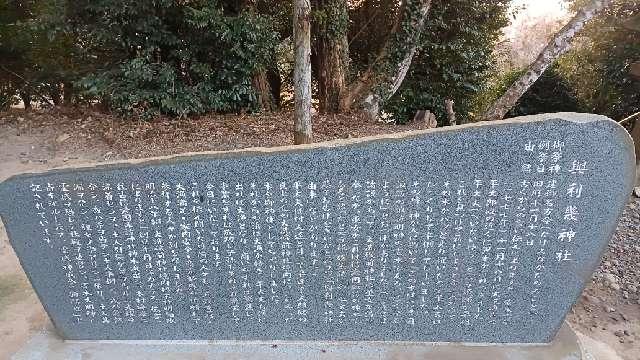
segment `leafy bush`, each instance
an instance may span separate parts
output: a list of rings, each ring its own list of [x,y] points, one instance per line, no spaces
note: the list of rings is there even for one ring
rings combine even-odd
[[[77,48],[73,32],[64,28],[65,0],[42,0],[18,1],[0,0],[0,85],[0,96],[4,99],[15,99],[18,92],[41,102],[58,103],[60,99],[62,84],[77,78],[74,67],[82,61],[78,60],[75,52]]]
[[[75,6],[75,21],[83,23],[87,30],[86,39],[93,47],[90,51],[107,55],[103,62],[90,74],[77,82],[86,97],[98,99],[110,108],[123,114],[149,117],[160,113],[181,116],[212,111],[229,112],[254,108],[256,97],[251,82],[254,74],[268,65],[276,42],[276,35],[267,18],[253,13],[227,14],[219,1],[189,1],[182,3],[166,0],[157,1],[109,0],[97,1],[91,0]]]

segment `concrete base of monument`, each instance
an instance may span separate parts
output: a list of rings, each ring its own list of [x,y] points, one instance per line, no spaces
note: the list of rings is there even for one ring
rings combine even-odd
[[[144,360],[149,359],[254,359],[258,360],[279,359],[343,359],[348,360],[369,359],[482,360],[583,360],[590,360],[594,357],[585,356],[575,332],[565,323],[553,342],[547,345],[487,345],[443,343],[371,342],[312,342],[308,341],[294,342],[286,341],[264,342],[229,341],[65,341],[58,337],[53,329],[44,330],[36,334],[12,359],[16,360],[65,359],[89,359],[93,360],[132,359]]]

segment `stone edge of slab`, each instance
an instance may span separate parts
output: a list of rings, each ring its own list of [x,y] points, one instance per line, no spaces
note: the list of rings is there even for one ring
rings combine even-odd
[[[133,165],[151,165],[163,161],[177,161],[192,157],[200,159],[212,159],[233,156],[256,155],[269,155],[281,153],[292,153],[320,149],[341,147],[388,141],[392,142],[405,139],[411,139],[422,135],[435,134],[443,132],[455,132],[472,128],[505,126],[514,124],[542,122],[548,120],[560,120],[578,123],[589,123],[597,121],[603,121],[615,124],[623,133],[626,145],[635,156],[633,140],[626,130],[614,120],[602,115],[583,113],[560,112],[517,117],[504,120],[478,122],[467,124],[430,129],[408,131],[376,135],[358,138],[346,139],[339,139],[316,143],[297,145],[288,145],[272,147],[254,147],[221,151],[189,152],[163,156],[112,161],[96,163],[88,163],[67,165],[43,170],[35,169],[11,176],[0,183],[0,196],[4,184],[25,176],[51,174],[75,170],[79,171],[94,170],[106,170]]]

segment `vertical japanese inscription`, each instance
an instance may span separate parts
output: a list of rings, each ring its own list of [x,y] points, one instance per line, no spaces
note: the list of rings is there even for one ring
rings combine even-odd
[[[300,178],[216,181],[203,178],[146,182],[31,183],[29,189],[40,235],[36,245],[55,250],[59,270],[64,273],[66,299],[74,322],[126,327],[134,323],[152,323],[167,326],[215,324],[222,318],[240,329],[280,322],[294,326],[326,326],[336,328],[383,325],[396,329],[455,326],[510,325],[523,316],[538,318],[551,272],[573,260],[581,235],[577,228],[589,189],[584,178],[591,172],[588,159],[567,157],[563,141],[554,138],[522,142],[518,177],[469,172],[444,179],[426,175],[411,177],[328,178],[304,179]],[[526,289],[525,299],[514,295],[514,289]]]

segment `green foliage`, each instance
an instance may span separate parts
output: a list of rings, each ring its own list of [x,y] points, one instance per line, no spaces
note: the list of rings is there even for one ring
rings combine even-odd
[[[44,0],[22,1],[0,0],[0,80],[4,84],[0,88],[0,99],[15,99],[17,92],[36,98],[40,101],[50,102],[59,100],[60,86],[65,79],[73,78],[74,42],[71,36],[60,29],[61,23],[65,9],[64,2],[57,0]]]
[[[468,121],[467,115],[472,108],[474,95],[479,92],[486,81],[493,58],[492,53],[500,33],[500,29],[508,24],[507,16],[509,1],[465,0],[434,1],[420,43],[420,49],[414,58],[409,71],[397,94],[385,106],[385,110],[393,115],[396,120],[401,123],[412,119],[416,110],[427,109],[435,113],[440,121],[445,121],[446,117],[444,106],[444,99],[454,99],[456,112],[460,121]]]
[[[31,39],[34,35],[28,25],[28,21],[33,17],[33,2],[21,2],[6,0],[0,0],[0,82],[2,85],[0,88],[0,107],[5,108],[15,103],[15,96],[19,91],[26,92],[32,86],[29,75],[36,71],[35,66],[29,57],[29,53],[31,49]]]
[[[312,4],[312,10],[311,14],[312,20],[318,30],[319,30],[317,34],[312,34],[312,36],[322,36],[331,39],[337,39],[339,38],[348,32],[349,22],[348,14],[344,0],[326,0],[324,1],[318,1]]]
[[[257,98],[252,81],[255,75],[267,70],[285,90],[290,89],[291,66],[292,2],[271,0],[189,0],[176,2],[171,0],[0,0],[0,110],[16,103],[21,94],[40,102],[56,102],[72,94],[74,102],[99,103],[122,114],[150,117],[159,114],[182,116],[212,112],[235,112],[256,109]],[[445,120],[444,99],[454,99],[456,112],[461,121],[473,120],[473,110],[484,108],[507,88],[519,73],[513,72],[491,78],[493,51],[502,27],[508,24],[509,0],[434,0],[409,71],[398,92],[382,106],[399,122],[410,120],[416,110],[425,109],[435,112],[440,120]],[[640,3],[626,0],[614,0],[613,7],[587,25],[575,47],[539,80],[521,100],[509,115],[585,109],[618,118],[640,110],[640,80],[630,73],[631,65],[640,61],[640,31],[627,25],[640,17]],[[315,0],[312,15],[315,30],[313,35],[327,39],[339,38],[347,32],[349,41],[348,80],[358,79],[374,60],[380,64],[378,76],[393,76],[399,62],[412,46],[421,1],[371,0],[363,1]],[[376,58],[395,27],[389,51]],[[396,25],[393,14],[404,13]],[[575,7],[585,0],[573,0]]]
[[[382,79],[374,90],[381,99],[386,99],[390,97],[393,92],[386,84],[394,80],[398,72],[398,67],[406,61],[407,57],[420,42],[420,36],[423,28],[428,24],[424,24],[422,11],[423,5],[423,0],[405,0],[399,10],[402,12],[400,22],[393,26],[398,28],[392,35],[390,39],[390,45],[382,60],[377,65],[378,69],[377,73],[378,77]],[[420,27],[421,21],[423,25]]]
[[[520,76],[524,74],[525,69],[516,69],[514,70],[492,73],[482,88],[473,98],[471,102],[472,116],[475,118],[476,113],[480,113],[486,109],[503,95],[514,82],[518,80]]]
[[[577,98],[573,90],[567,81],[558,73],[557,66],[553,66],[543,73],[541,77],[527,90],[512,109],[507,113],[506,118],[519,116],[553,112],[584,112],[585,108]],[[510,81],[507,86],[508,87],[522,75],[524,71],[513,71],[517,76],[512,75]],[[504,88],[502,94],[508,88]]]
[[[190,1],[178,3],[168,0],[160,1],[106,0],[98,1],[90,0],[75,6],[75,20],[84,24],[87,30],[86,37],[97,51],[105,51],[109,54],[94,72],[77,83],[86,96],[98,99],[111,108],[121,113],[149,117],[160,113],[181,116],[212,111],[219,112],[228,112],[252,109],[255,105],[256,97],[251,82],[254,73],[266,67],[272,59],[271,55],[276,42],[276,35],[266,17],[244,11],[239,14],[229,14],[219,1]]]
[[[560,74],[557,66],[553,66],[546,70],[541,76],[523,95],[512,109],[507,113],[506,118],[552,112],[582,112],[586,111],[584,105],[580,102],[571,86]],[[527,69],[521,69],[517,70],[512,70],[497,76],[490,80],[486,89],[481,92],[474,100],[473,109],[485,109],[491,104],[498,100],[514,82],[518,80],[524,73]]]
[[[4,83],[0,85],[0,111],[7,110],[13,105],[18,104],[18,99],[15,95],[16,91],[10,84]]]
[[[348,39],[349,37],[350,76],[351,80],[366,70],[369,64],[373,62],[376,56],[385,42],[394,24],[394,14],[399,11],[399,1],[389,0],[369,0],[361,2],[358,6],[350,8],[349,14],[350,22],[349,32]]]
[[[635,28],[632,24],[640,19],[640,3],[636,1],[614,0],[612,6],[587,25],[583,31],[574,48],[559,60],[559,72],[575,90],[579,99],[586,104],[588,111],[606,115],[615,119],[621,119],[636,112],[640,112],[640,78],[634,76],[630,73],[631,63],[640,62],[640,28]]]

